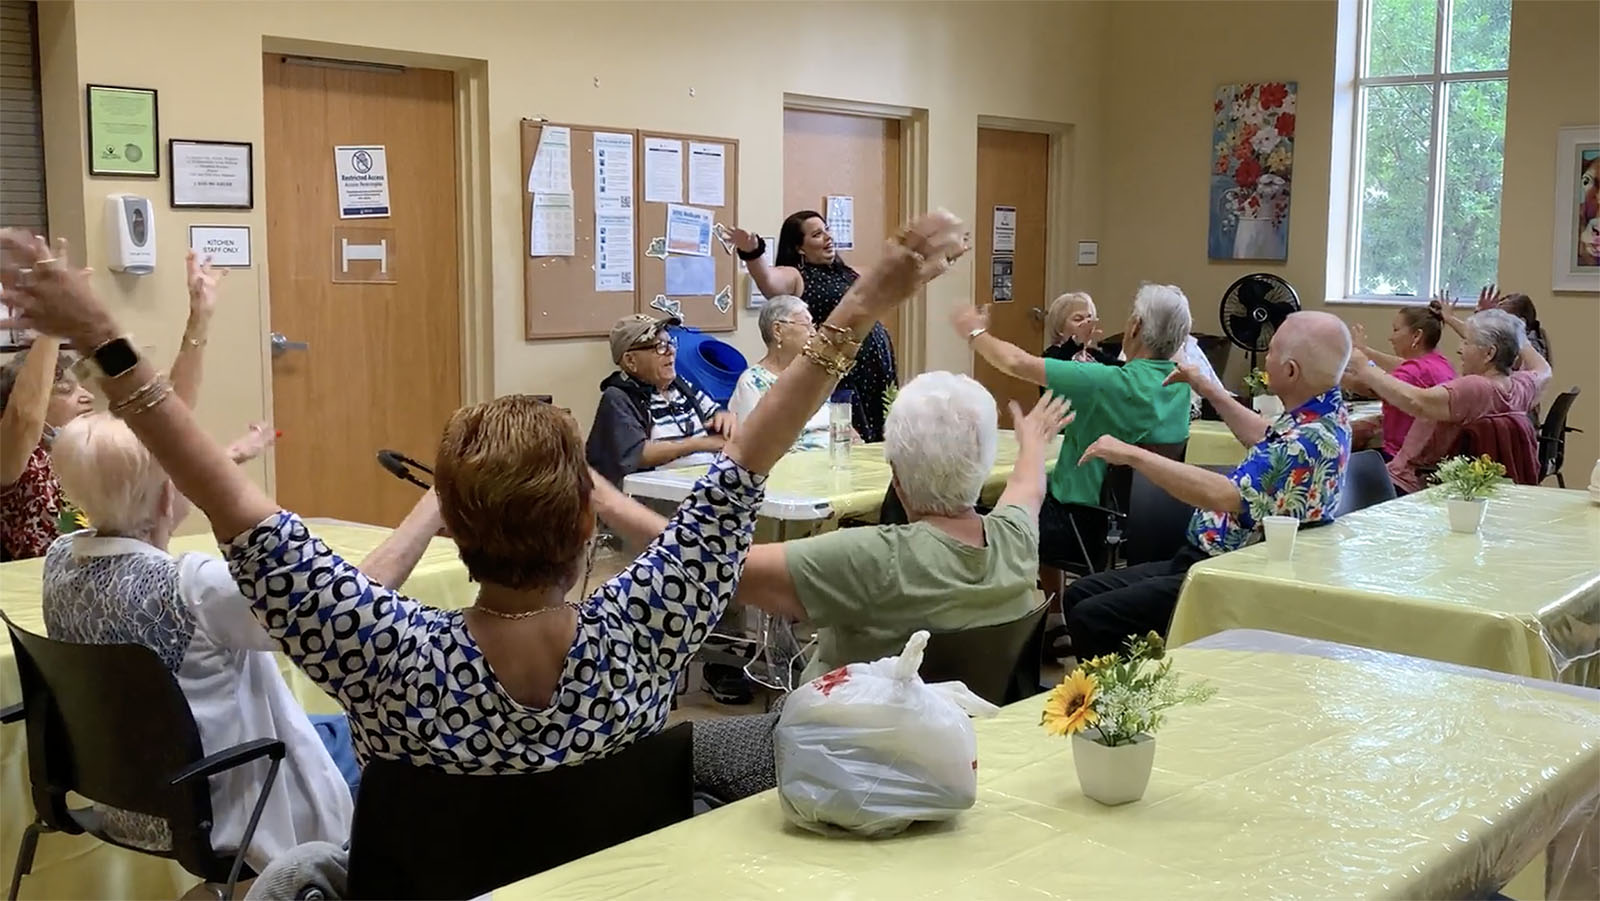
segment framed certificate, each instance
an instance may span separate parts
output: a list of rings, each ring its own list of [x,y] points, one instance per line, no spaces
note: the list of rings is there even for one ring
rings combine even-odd
[[[252,144],[245,142],[207,141],[173,139],[169,141],[170,201],[172,208],[249,210],[253,208],[253,187]]]
[[[86,88],[87,143],[90,176],[107,176],[158,178],[160,174],[157,93],[154,89],[133,88],[90,84]]]

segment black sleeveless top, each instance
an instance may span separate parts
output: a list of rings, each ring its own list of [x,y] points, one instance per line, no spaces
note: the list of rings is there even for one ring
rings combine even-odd
[[[885,395],[889,387],[897,384],[893,348],[889,334],[881,323],[875,323],[863,341],[854,368],[841,382],[841,387],[852,390],[852,424],[865,442],[882,442],[885,416]],[[859,274],[846,266],[812,264],[802,261],[797,268],[804,281],[804,290],[801,296],[814,320],[820,324],[832,313]]]

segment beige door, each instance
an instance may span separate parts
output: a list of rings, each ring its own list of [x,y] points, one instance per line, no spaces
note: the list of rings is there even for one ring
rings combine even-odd
[[[838,251],[847,264],[863,272],[879,260],[884,242],[901,224],[901,169],[900,124],[899,120],[798,110],[784,110],[784,216],[806,208],[827,214],[826,198],[834,194],[853,197],[853,248]],[[897,365],[904,365],[899,317],[884,323],[895,344]]]
[[[392,448],[431,465],[443,424],[461,400],[460,321],[456,179],[455,92],[452,73],[425,69],[390,71],[297,63],[271,53],[264,56],[265,150],[271,325],[275,343],[273,362],[274,425],[283,433],[275,452],[277,499],[301,514],[396,525],[417,498],[417,489],[393,478],[374,462],[377,450]],[[335,177],[335,146],[380,144],[385,150],[391,210],[387,218],[341,219]],[[355,167],[372,171],[371,153]]]
[[[1043,312],[1049,299],[1045,297],[1048,201],[1049,135],[1035,133],[982,128],[978,132],[976,222],[973,235],[976,271],[976,303],[990,303],[991,333],[1036,354],[1042,350]],[[975,376],[995,397],[1004,411],[1007,400],[1017,400],[1025,410],[1039,397],[1037,387],[1005,375],[979,357],[975,361]],[[1011,254],[994,249],[996,206],[1015,209],[1014,250]],[[995,297],[996,259],[1003,265],[1010,256],[1010,301]]]

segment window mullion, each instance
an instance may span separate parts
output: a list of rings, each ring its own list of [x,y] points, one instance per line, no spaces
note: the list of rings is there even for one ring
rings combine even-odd
[[[1432,85],[1432,111],[1428,185],[1427,246],[1424,261],[1425,271],[1419,286],[1424,297],[1430,297],[1443,287],[1439,284],[1442,235],[1446,112],[1443,76],[1447,67],[1452,0],[1437,0],[1434,78]]]

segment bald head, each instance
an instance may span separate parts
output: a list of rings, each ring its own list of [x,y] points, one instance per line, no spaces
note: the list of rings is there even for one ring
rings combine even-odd
[[[1349,359],[1352,343],[1350,334],[1344,323],[1334,315],[1325,312],[1301,311],[1289,315],[1275,333],[1271,341],[1269,360],[1273,370],[1269,373],[1275,392],[1282,396],[1287,391],[1301,395],[1300,401],[1321,394],[1339,383]]]

